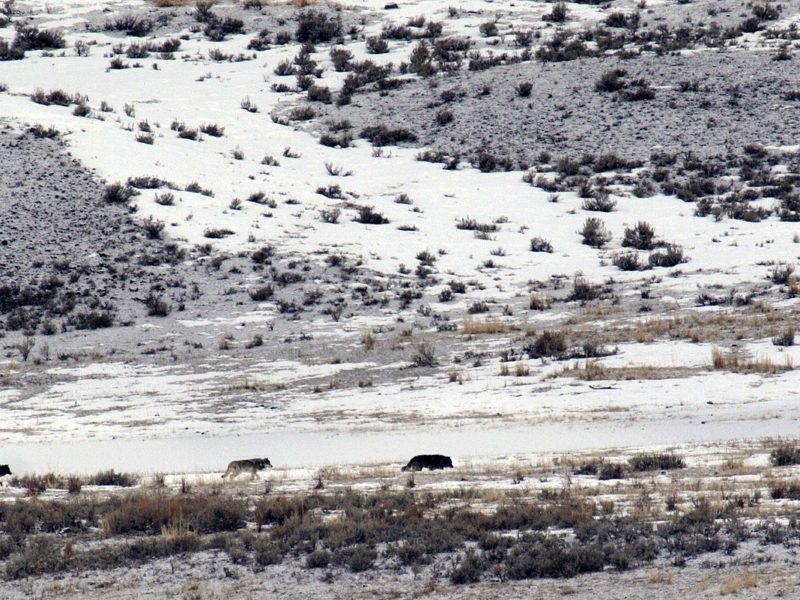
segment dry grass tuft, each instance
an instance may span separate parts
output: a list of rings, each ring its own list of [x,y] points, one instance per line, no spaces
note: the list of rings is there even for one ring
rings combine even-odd
[[[263,391],[267,388],[263,383],[249,379],[246,375],[239,378],[224,388],[226,392],[248,391]]]
[[[367,331],[367,332],[363,333],[361,337],[361,342],[365,350],[365,351],[369,351],[373,349],[375,345],[375,341],[376,341],[374,336],[371,332]]]
[[[725,352],[717,346],[713,346],[711,353],[711,361],[713,370],[726,370],[738,373],[756,373],[773,374],[793,370],[793,364],[790,356],[786,354],[784,364],[778,364],[768,357],[763,357],[755,359],[750,358],[746,358],[735,352]]]
[[[694,374],[699,370],[686,367],[666,367],[647,365],[616,367],[608,367],[598,360],[586,360],[582,362],[576,360],[571,365],[566,365],[552,373],[551,377],[572,377],[584,381],[603,381],[658,380],[687,377]]]
[[[465,316],[463,324],[463,332],[466,334],[490,334],[507,333],[512,329],[508,324],[495,318],[479,319]]]
[[[758,583],[756,575],[752,572],[746,571],[746,572],[739,574],[734,573],[726,577],[720,584],[720,595],[738,594],[740,591],[757,587]]]

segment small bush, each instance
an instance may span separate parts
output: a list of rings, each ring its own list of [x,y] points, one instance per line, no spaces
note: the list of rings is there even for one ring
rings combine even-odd
[[[114,312],[111,310],[91,310],[87,311],[80,311],[70,315],[68,322],[78,330],[92,330],[111,327],[114,323]]]
[[[251,260],[256,264],[263,264],[267,262],[274,254],[274,247],[270,245],[266,245],[268,246],[263,246],[251,254]]]
[[[685,463],[682,457],[676,455],[671,453],[642,453],[631,457],[628,462],[631,468],[635,471],[646,471],[661,470],[680,469],[685,467]]]
[[[795,329],[792,327],[787,327],[784,331],[779,334],[772,339],[774,345],[784,347],[794,346],[795,333]]]
[[[468,307],[467,312],[469,314],[479,314],[486,313],[490,311],[490,307],[486,302],[482,301],[475,301]]]
[[[655,245],[655,230],[646,222],[640,221],[632,228],[626,228],[622,242],[622,247],[631,247],[640,250],[652,250]]]
[[[530,97],[532,90],[533,84],[529,82],[524,82],[515,86],[518,96],[525,98]]]
[[[626,83],[623,79],[628,73],[622,69],[614,69],[603,74],[595,84],[595,90],[599,92],[615,92],[623,89],[626,85]]]
[[[443,109],[436,112],[435,119],[436,123],[440,126],[444,126],[453,122],[454,118],[453,112],[447,109]]]
[[[634,252],[628,252],[624,253],[619,253],[614,255],[612,259],[613,264],[622,271],[637,271],[642,269],[643,265],[641,262],[638,254]]]
[[[563,332],[546,330],[539,335],[532,343],[525,346],[523,350],[531,359],[549,357],[560,357],[567,349],[566,335]]]
[[[332,47],[329,54],[335,70],[338,72],[342,72],[347,71],[353,58],[352,52],[342,47]]]
[[[308,101],[319,102],[326,104],[332,104],[332,95],[330,89],[325,86],[312,85],[307,92]]]
[[[119,183],[114,183],[107,186],[104,193],[104,198],[107,203],[114,204],[120,204],[128,202],[133,197],[139,194],[137,190],[130,186]]]
[[[35,25],[18,25],[16,31],[16,36],[11,46],[23,51],[30,50],[47,50],[64,48],[66,44],[62,32],[58,30],[39,30]]]
[[[328,42],[342,34],[342,25],[339,17],[333,17],[322,11],[312,10],[307,10],[302,12],[298,16],[298,25],[295,33],[295,37],[298,42],[315,44],[318,43]]]
[[[56,129],[52,127],[45,128],[40,124],[36,124],[38,125],[33,126],[28,129],[28,132],[37,138],[54,139],[58,138],[60,132]]]
[[[625,478],[626,474],[625,465],[617,463],[605,463],[605,462],[600,465],[598,476],[598,480],[616,480]]]
[[[552,6],[551,13],[545,14],[541,20],[558,23],[562,23],[568,20],[568,15],[569,11],[564,2],[558,2]]]
[[[62,558],[60,550],[55,540],[45,536],[38,536],[27,539],[22,552],[12,555],[5,563],[5,577],[9,580],[15,580],[50,572],[60,571],[66,568],[66,563]]]
[[[249,97],[244,97],[240,103],[240,107],[248,112],[253,113],[257,113],[258,109],[257,105],[250,100]]]
[[[770,463],[774,466],[787,466],[800,464],[800,448],[787,442],[785,442],[780,444],[770,452]]]
[[[784,285],[788,284],[795,271],[795,266],[791,264],[786,264],[780,263],[774,267],[770,275],[770,280],[777,285]]]
[[[586,302],[599,298],[601,294],[601,290],[600,286],[591,283],[585,279],[580,277],[576,277],[573,282],[573,288],[571,292],[567,297],[567,300],[572,301]]]
[[[610,198],[609,194],[601,191],[594,191],[592,196],[583,200],[582,207],[584,210],[598,212],[612,212],[616,205],[616,201]]]
[[[629,102],[645,101],[654,99],[656,94],[655,89],[645,82],[641,82],[639,85],[635,85],[632,89],[626,90],[622,92],[622,99]]]
[[[224,228],[213,228],[204,230],[204,237],[211,239],[221,239],[230,236],[236,233],[231,230]]]
[[[796,481],[776,481],[770,484],[770,495],[772,499],[781,499],[800,500],[800,481],[794,480]]]
[[[310,569],[318,569],[327,568],[331,561],[332,555],[329,551],[322,549],[324,550],[316,550],[307,556],[305,566]]]
[[[220,126],[216,124],[211,123],[209,124],[204,124],[200,126],[200,131],[205,134],[214,137],[222,137],[224,134],[224,127]]]
[[[499,229],[498,225],[491,223],[480,223],[472,218],[467,217],[458,219],[456,223],[456,229],[476,231],[483,233],[491,233],[496,231]]]
[[[165,192],[167,193],[157,194],[153,200],[159,205],[164,206],[173,206],[175,202],[175,198],[173,194],[169,192]]]
[[[412,364],[416,367],[433,367],[438,364],[438,360],[436,359],[435,350],[433,346],[427,343],[421,343],[416,346],[416,351],[412,357]]]
[[[124,31],[127,35],[135,37],[143,37],[149,34],[153,28],[153,22],[145,18],[140,18],[130,14],[126,14],[115,18],[114,20],[106,23],[104,29],[109,30]]]
[[[254,553],[254,559],[257,564],[261,566],[266,566],[279,564],[283,561],[284,550],[281,544],[258,536],[253,543]]]
[[[365,544],[358,544],[349,548],[337,549],[333,557],[335,562],[346,565],[351,571],[356,573],[371,570],[374,565],[374,561],[377,557],[377,553],[375,549]]]
[[[461,585],[472,583],[476,583],[480,581],[484,567],[484,561],[473,551],[468,551],[464,556],[456,567],[451,571],[449,577],[452,584]]]
[[[530,250],[533,252],[540,252],[553,253],[553,247],[551,243],[545,239],[541,237],[535,237],[530,240]]]
[[[381,36],[368,36],[366,42],[367,52],[373,54],[380,54],[387,53],[389,50],[388,42]]]
[[[166,317],[171,311],[171,307],[161,296],[151,292],[145,299],[144,303],[147,308],[147,312],[148,316]]]
[[[106,471],[100,471],[89,478],[87,482],[89,485],[104,486],[132,487],[136,485],[137,481],[136,477],[128,473],[118,473],[111,469]]]
[[[183,139],[194,141],[198,140],[198,134],[197,130],[188,128],[182,128],[178,133],[178,138]]]
[[[418,139],[416,135],[406,129],[401,128],[393,129],[382,125],[368,127],[362,130],[360,136],[370,141],[373,145],[378,146],[395,145],[406,142],[414,142]]]
[[[487,21],[479,25],[479,30],[482,36],[487,37],[496,37],[499,33],[496,21]]]
[[[248,291],[251,300],[258,302],[263,302],[269,300],[273,295],[273,289],[271,285],[263,285]]]
[[[668,244],[664,250],[651,253],[648,259],[648,262],[651,267],[673,267],[688,261],[688,259],[684,254],[683,249],[679,246],[672,244]]]
[[[601,248],[613,238],[607,230],[603,221],[595,217],[588,217],[584,223],[583,227],[579,232],[582,237],[582,243],[595,248]]]
[[[385,218],[381,213],[374,210],[374,207],[370,206],[360,206],[358,209],[358,214],[354,220],[354,221],[365,224],[377,225],[389,223],[389,219]]]
[[[151,217],[149,217],[143,221],[142,225],[149,239],[161,239],[166,224],[162,221],[157,220]]]
[[[25,50],[17,46],[10,44],[4,40],[0,40],[0,61],[22,60],[25,55]]]

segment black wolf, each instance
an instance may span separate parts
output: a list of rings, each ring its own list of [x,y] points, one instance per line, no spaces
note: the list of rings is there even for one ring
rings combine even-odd
[[[433,470],[449,468],[453,468],[453,464],[451,458],[447,456],[436,454],[432,455],[415,455],[401,471],[419,471],[425,468]]]

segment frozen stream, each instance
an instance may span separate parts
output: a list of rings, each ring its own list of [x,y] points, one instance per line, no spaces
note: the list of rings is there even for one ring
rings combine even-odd
[[[147,473],[160,472],[221,472],[231,459],[268,456],[275,467],[305,467],[373,463],[400,463],[417,453],[444,453],[459,459],[499,457],[602,449],[718,442],[797,435],[797,422],[789,417],[757,421],[723,421],[704,424],[697,421],[565,423],[485,428],[466,427],[434,430],[303,432],[286,431],[215,437],[198,436],[160,439],[123,439],[45,443],[0,446],[0,463],[8,463],[15,474],[28,472],[91,473],[101,469]]]

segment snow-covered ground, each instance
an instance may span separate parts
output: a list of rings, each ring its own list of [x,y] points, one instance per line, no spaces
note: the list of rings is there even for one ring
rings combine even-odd
[[[395,277],[403,266],[413,271],[423,250],[435,255],[434,272],[441,282],[430,290],[432,311],[459,318],[470,303],[483,298],[519,311],[509,320],[542,331],[549,319],[566,327],[578,305],[558,307],[556,316],[520,310],[537,282],[584,277],[594,283],[612,283],[621,302],[635,303],[645,287],[666,315],[692,310],[699,290],[731,289],[771,291],[775,306],[787,315],[796,311],[796,299],[785,299],[767,279],[774,265],[798,259],[797,224],[772,218],[755,223],[694,217],[694,206],[668,195],[639,198],[620,190],[615,211],[600,215],[615,238],[602,251],[583,244],[578,231],[589,215],[576,192],[553,194],[523,182],[520,171],[484,173],[464,163],[454,172],[416,158],[423,148],[390,146],[378,151],[362,138],[343,150],[319,144],[319,127],[281,120],[306,94],[273,91],[273,83],[294,86],[294,78],[275,75],[274,68],[300,51],[297,41],[255,53],[246,46],[259,27],[216,43],[187,26],[146,39],[155,42],[181,36],[181,47],[169,61],[154,52],[140,60],[119,56],[130,68],[109,69],[115,46],[137,40],[97,28],[113,14],[150,6],[143,1],[19,1],[18,10],[41,26],[66,28],[66,50],[30,51],[24,60],[0,62],[0,119],[20,129],[38,124],[59,129],[69,151],[108,183],[149,175],[176,184],[173,206],[154,202],[165,190],[144,190],[135,199],[138,220],[162,220],[167,236],[189,248],[212,242],[214,252],[249,253],[269,243],[285,255],[345,254],[378,274]],[[319,356],[261,360],[222,355],[198,364],[150,364],[107,359],[77,366],[27,365],[12,360],[0,365],[7,375],[35,372],[48,380],[46,387],[0,389],[0,442],[17,447],[23,465],[24,443],[121,438],[192,438],[248,434],[247,449],[278,436],[286,449],[309,432],[322,436],[366,432],[409,437],[394,447],[373,439],[365,448],[381,446],[380,460],[399,458],[434,440],[424,437],[445,427],[455,431],[449,452],[462,456],[519,451],[535,435],[540,425],[560,449],[620,445],[644,445],[651,434],[655,443],[699,441],[705,426],[711,439],[790,434],[797,410],[799,349],[775,347],[770,340],[780,321],[738,343],[738,353],[789,369],[771,374],[711,369],[713,343],[672,340],[621,343],[616,354],[590,361],[592,368],[618,369],[619,377],[579,380],[562,371],[587,369],[587,361],[529,360],[527,374],[502,375],[496,353],[519,342],[515,334],[474,342],[489,358],[475,365],[450,363],[470,340],[428,330],[419,339],[437,342],[443,366],[434,372],[406,370],[408,355],[373,360],[357,343],[362,333],[395,321],[390,310],[381,315],[357,316],[347,323],[309,323],[315,337],[350,344],[335,361],[322,364]],[[476,29],[498,12],[500,28],[521,27],[552,9],[550,3],[458,2],[459,18],[449,19],[448,2],[422,0],[383,12],[384,1],[353,0],[365,35],[378,34],[387,22],[399,23],[420,15],[443,22],[446,35],[468,35],[487,50]],[[627,273],[611,264],[625,227],[648,221],[661,239],[682,246],[690,261],[673,268]],[[282,317],[269,306],[254,306],[232,316],[187,315],[176,322],[180,331],[209,328],[215,332],[243,323],[266,327]],[[31,93],[58,89],[88,97],[89,116],[74,116],[72,107],[34,104]],[[357,58],[397,64],[407,59],[413,42],[391,40],[388,54],[368,55],[362,38],[346,44]],[[312,58],[325,70],[318,83],[338,90],[345,76],[332,70],[327,44],[318,44]],[[450,279],[466,279],[473,288],[467,300],[445,303],[434,300]],[[214,123],[225,131],[221,138],[201,133],[197,141],[178,138],[173,122],[191,129]],[[574,21],[594,24],[606,15],[597,7],[569,4]],[[357,206],[374,206],[390,223],[370,226],[354,221]],[[455,225],[465,217],[498,227],[483,240]],[[486,431],[496,431],[497,445],[484,441],[471,448],[460,431]],[[332,382],[345,374],[375,378],[368,384],[340,387]],[[541,235],[553,244],[553,253],[530,252],[530,238]],[[73,464],[39,457],[29,468],[73,468]],[[305,452],[286,459],[298,464],[319,464],[319,457]],[[322,222],[322,210],[341,209],[339,223]],[[327,198],[317,189],[340,185],[342,198]],[[260,191],[275,207],[245,201]],[[192,181],[214,195],[181,191]],[[152,145],[136,141],[146,127],[153,131]],[[213,60],[213,51],[244,58],[240,61]],[[217,449],[193,466],[209,469]],[[228,237],[209,239],[210,229],[229,229]],[[75,43],[88,43],[89,56],[78,56]],[[626,437],[623,431],[640,426],[645,433]],[[257,113],[241,109],[243,99],[258,107]],[[10,42],[15,31],[7,26],[0,35]],[[184,21],[191,7],[174,8]],[[394,202],[403,193],[412,203]]]

